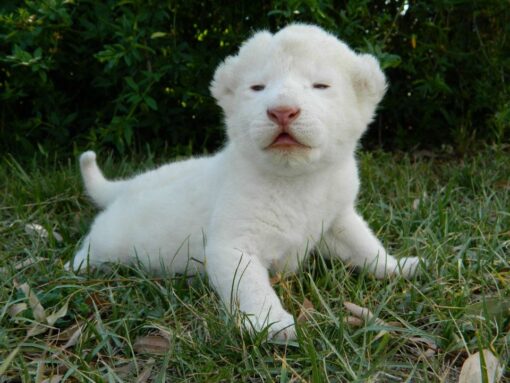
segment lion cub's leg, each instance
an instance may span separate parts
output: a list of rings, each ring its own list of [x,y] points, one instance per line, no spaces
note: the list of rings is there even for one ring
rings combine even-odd
[[[282,340],[289,340],[297,338],[293,317],[283,307],[269,281],[268,271],[256,256],[244,253],[231,246],[223,248],[213,249],[209,247],[206,251],[206,269],[211,283],[226,306],[234,313],[237,309],[247,316],[243,326],[249,331],[260,331],[268,326],[269,332],[269,337]]]
[[[400,275],[406,278],[414,277],[420,260],[416,257],[409,257],[397,259],[387,253],[385,249],[370,229],[365,221],[353,209],[346,214],[338,217],[332,226],[326,234],[324,239],[331,256],[337,256],[349,264],[360,267],[367,267],[378,278],[383,278],[392,275]]]

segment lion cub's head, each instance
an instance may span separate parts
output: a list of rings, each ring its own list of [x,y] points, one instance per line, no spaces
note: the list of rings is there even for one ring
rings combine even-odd
[[[211,92],[224,111],[229,141],[256,164],[292,173],[309,171],[328,163],[336,163],[342,156],[351,155],[357,142],[372,119],[377,105],[385,93],[386,82],[377,60],[371,55],[357,54],[334,36],[315,26],[294,23],[274,34],[265,31],[257,33],[243,44],[237,55],[228,57],[217,69],[211,84]]]

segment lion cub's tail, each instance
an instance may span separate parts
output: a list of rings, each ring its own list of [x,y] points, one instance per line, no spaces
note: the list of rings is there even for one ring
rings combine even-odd
[[[120,190],[122,181],[110,181],[106,179],[96,162],[96,154],[92,151],[85,151],[80,157],[80,168],[86,191],[96,205],[101,208],[104,208],[113,202],[120,193]]]

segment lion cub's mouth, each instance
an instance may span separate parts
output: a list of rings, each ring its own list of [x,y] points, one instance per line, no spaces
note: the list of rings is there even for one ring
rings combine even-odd
[[[297,148],[309,148],[309,147],[301,143],[297,140],[290,134],[286,132],[283,132],[276,136],[276,137],[273,141],[266,149],[282,149],[287,150]]]

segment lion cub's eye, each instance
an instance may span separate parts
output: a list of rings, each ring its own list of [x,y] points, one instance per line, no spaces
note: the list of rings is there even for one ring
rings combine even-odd
[[[259,84],[255,85],[253,85],[249,88],[252,90],[257,92],[260,91],[261,91],[265,89],[265,85]]]
[[[331,86],[323,83],[314,83],[313,86],[313,88],[318,89],[326,89],[330,87]]]

